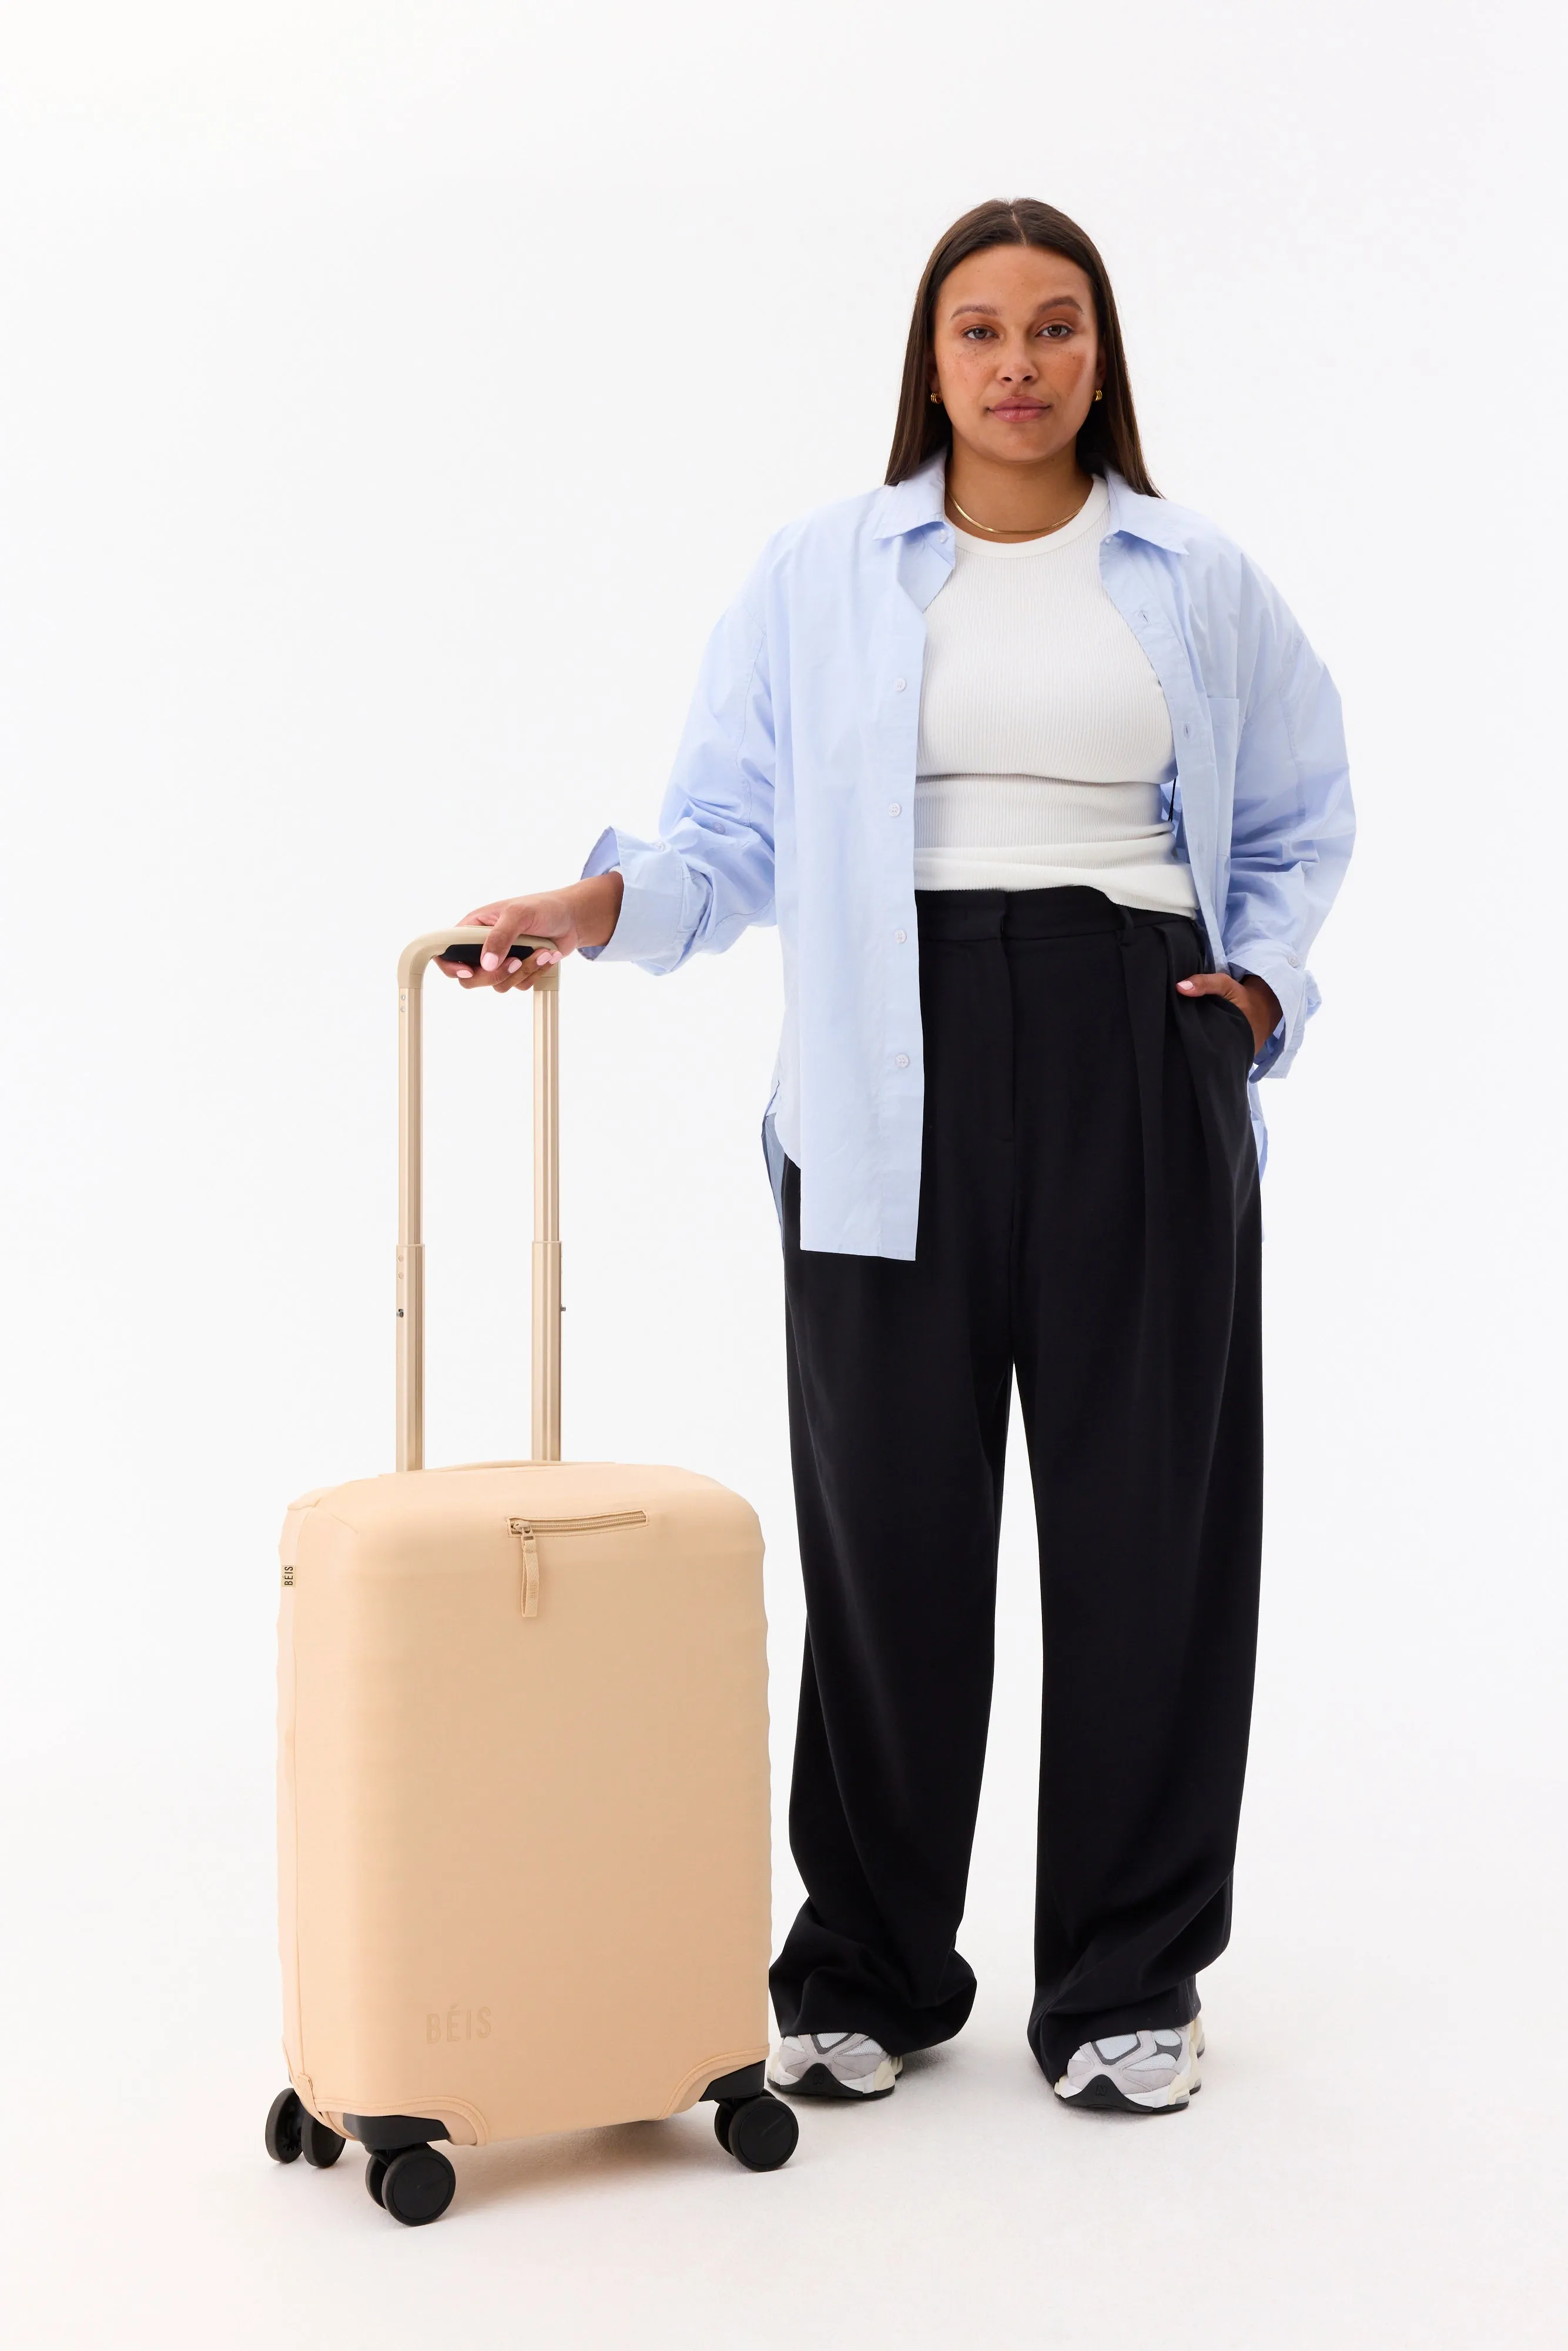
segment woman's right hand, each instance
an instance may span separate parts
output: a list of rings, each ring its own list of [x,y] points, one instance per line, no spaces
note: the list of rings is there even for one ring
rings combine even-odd
[[[623,888],[622,873],[612,871],[559,890],[488,902],[463,916],[463,926],[486,925],[489,934],[482,946],[479,968],[442,960],[439,967],[467,989],[490,988],[497,992],[528,988],[541,972],[580,947],[607,944],[616,926]],[[526,955],[515,949],[514,943],[525,935],[549,938],[554,945]]]

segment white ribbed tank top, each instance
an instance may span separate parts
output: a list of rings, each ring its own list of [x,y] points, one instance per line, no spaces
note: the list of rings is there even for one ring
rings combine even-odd
[[[1097,477],[1083,507],[1069,524],[1040,540],[998,545],[956,529],[955,569],[926,611],[927,638],[922,684],[914,830],[916,888],[1030,889],[1084,883],[1131,907],[1196,913],[1197,898],[1162,810],[1162,789],[1175,774],[1169,712],[1148,658],[1103,587],[1097,558],[1110,507],[1104,482]]]

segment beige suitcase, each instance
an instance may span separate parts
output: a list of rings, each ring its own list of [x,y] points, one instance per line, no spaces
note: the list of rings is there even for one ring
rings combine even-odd
[[[307,1494],[287,1511],[281,1549],[278,1816],[284,2045],[291,2085],[275,2100],[265,2138],[274,2158],[330,2165],[350,2136],[367,2148],[370,2193],[402,2222],[434,2220],[452,2199],[455,2173],[438,2148],[672,2115],[711,2098],[720,2142],[748,2168],[773,2169],[795,2147],[795,2116],[764,2091],[769,1937],[769,1816],[762,1541],[752,1509],[715,1481],[681,1469],[560,1461],[556,967],[535,987],[535,1203],[532,1460],[438,1469],[423,1468],[420,1005],[425,965],[456,943],[474,959],[482,932],[452,930],[415,941],[400,961],[400,1195],[397,1471]]]

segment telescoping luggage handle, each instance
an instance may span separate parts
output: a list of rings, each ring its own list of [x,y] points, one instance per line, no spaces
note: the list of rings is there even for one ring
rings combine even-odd
[[[476,946],[489,935],[484,927],[458,926],[425,935],[408,945],[399,960],[399,1223],[397,1250],[397,1469],[423,1467],[423,1314],[422,1028],[423,985],[426,966],[455,946]],[[559,1219],[559,966],[550,966],[534,981],[532,1332],[531,1454],[536,1461],[560,1459],[560,1251]],[[517,943],[531,948],[554,943],[528,936]]]

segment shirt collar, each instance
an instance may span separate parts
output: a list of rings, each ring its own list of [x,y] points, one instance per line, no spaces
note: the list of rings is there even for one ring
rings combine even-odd
[[[880,540],[908,534],[944,521],[946,452],[938,452],[915,474],[881,490],[873,535]],[[1119,474],[1108,469],[1105,476],[1110,503],[1108,537],[1120,532],[1178,554],[1186,550],[1186,535],[1164,500],[1134,492]]]
[[[944,521],[946,453],[939,451],[915,473],[896,484],[886,486],[880,491],[873,534],[878,540],[901,536]]]
[[[1121,533],[1142,539],[1168,551],[1181,555],[1187,549],[1187,536],[1177,518],[1177,514],[1163,499],[1133,491],[1120,474],[1107,468],[1106,480],[1110,501],[1109,526],[1106,536]]]

